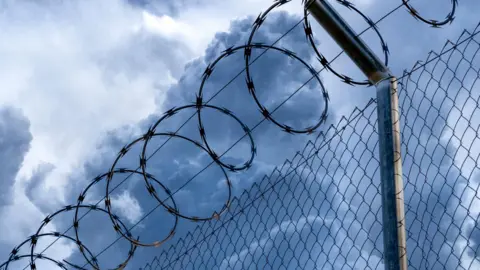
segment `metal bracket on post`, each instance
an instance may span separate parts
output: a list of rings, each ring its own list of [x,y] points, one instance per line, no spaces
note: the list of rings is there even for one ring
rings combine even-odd
[[[378,124],[382,197],[383,230],[384,242],[384,259],[385,269],[392,270],[407,270],[405,221],[401,153],[401,145],[398,96],[397,91],[397,80],[384,64],[332,7],[326,0],[309,0],[305,2],[305,7],[315,19],[332,37],[337,43],[368,78],[370,82],[376,86]]]

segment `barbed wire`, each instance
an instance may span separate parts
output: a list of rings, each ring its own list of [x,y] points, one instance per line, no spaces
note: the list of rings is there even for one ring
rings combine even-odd
[[[122,238],[128,240],[131,245],[127,258],[114,269],[123,269],[134,255],[135,250],[139,246],[149,247],[153,246],[157,247],[164,243],[173,236],[180,218],[198,222],[217,219],[229,209],[232,193],[232,186],[226,171],[232,172],[245,170],[251,167],[256,154],[256,148],[251,132],[267,119],[284,131],[292,134],[313,133],[326,121],[328,113],[328,93],[318,75],[324,69],[329,70],[345,83],[352,85],[371,85],[368,81],[357,81],[335,70],[329,65],[343,53],[338,54],[332,61],[328,61],[320,52],[315,44],[311,27],[308,18],[309,12],[305,9],[303,18],[293,27],[271,45],[253,42],[254,35],[261,26],[270,12],[292,1],[290,0],[275,0],[273,4],[255,20],[253,27],[246,45],[228,48],[210,64],[206,68],[202,77],[202,82],[194,103],[169,110],[149,128],[146,133],[121,149],[108,172],[96,177],[82,192],[78,198],[76,206],[69,205],[46,217],[42,222],[37,232],[12,250],[8,260],[0,265],[0,269],[7,270],[10,262],[26,258],[30,258],[30,269],[36,269],[35,259],[47,260],[56,263],[60,268],[67,269],[66,264],[76,269],[86,269],[87,264],[96,269],[100,269],[97,257],[108,249],[112,244],[95,256],[82,243],[79,236],[79,221],[91,211],[98,211],[108,214],[115,230],[120,236],[115,242]],[[212,162],[206,167],[201,172],[214,163],[218,165],[224,174],[229,196],[222,208],[205,217],[187,216],[179,211],[172,196],[181,189],[200,173],[197,174],[176,191],[172,193],[168,188],[146,171],[146,162],[172,138],[185,140],[193,144],[205,152],[212,158]],[[203,87],[219,61],[242,50],[244,54],[247,88],[264,118],[251,129],[246,125],[228,109],[207,104],[214,98],[241,74],[243,70],[207,101],[203,101]],[[253,80],[250,71],[250,66],[269,50],[277,51],[299,62],[307,68],[312,77],[271,112],[264,107],[257,97]],[[110,194],[134,174],[142,175],[148,192],[159,204],[131,228],[127,228],[121,221],[118,216],[112,213]],[[300,129],[295,129],[274,119],[271,115],[312,79],[316,79],[320,87],[324,101],[324,108],[315,125]],[[234,119],[242,128],[245,133],[238,141],[220,156],[210,147],[202,121],[201,111],[206,108],[217,111]],[[152,213],[159,205],[176,218],[172,229],[164,239],[148,243],[140,242],[138,237],[134,238],[130,231],[142,220]],[[304,30],[308,40],[323,67],[319,72],[292,51],[274,45],[303,21]],[[407,2],[411,0],[403,0],[399,6],[375,23],[351,3],[345,0],[336,0],[336,2],[359,14],[370,26],[358,35],[359,36],[372,27],[379,37],[385,59],[385,64],[388,64],[388,47],[376,25],[382,20],[404,5],[414,17],[435,27],[439,27],[453,21],[457,3],[457,0],[452,0],[452,10],[444,21],[429,20],[425,19]],[[42,254],[60,239],[65,239],[75,242],[87,263],[82,266],[71,263],[66,260],[59,262]],[[250,138],[251,150],[250,158],[241,165],[227,164],[220,158],[246,136]],[[46,233],[41,233],[42,229],[57,215],[75,209],[75,217],[72,226],[63,233],[56,232]],[[178,112],[187,109],[191,109],[196,111],[176,132],[156,132],[157,128],[163,121],[172,117]],[[116,168],[118,161],[127,154],[134,144],[144,142],[139,167],[135,170],[120,168]],[[105,178],[106,180],[106,196],[96,204],[88,205],[83,204],[88,190]],[[199,133],[203,144],[187,137],[176,134],[196,113],[198,117]],[[168,137],[167,141],[163,144],[150,156],[146,158],[146,151],[149,141],[156,136]],[[40,253],[35,253],[38,239],[48,236],[57,238]],[[115,174],[129,174],[125,179],[110,191],[110,184]],[[152,183],[159,185],[167,194],[168,198],[164,200],[160,199]],[[32,246],[29,255],[18,255],[20,248],[28,243]],[[251,62],[252,49],[261,49],[265,51]],[[72,227],[75,231],[75,238],[65,235]],[[78,213],[81,207],[89,210],[79,218]],[[106,210],[97,206],[104,200]],[[170,199],[173,205],[165,203]]]
[[[436,28],[445,25],[454,21],[455,17],[456,8],[458,4],[458,0],[450,0],[452,5],[451,11],[449,12],[445,18],[441,21],[434,19],[426,19],[421,15],[419,13],[412,5],[407,2],[410,2],[406,0],[402,0],[403,5],[407,8],[410,13],[414,18],[419,20]]]
[[[307,9],[304,10],[304,30],[308,40],[312,48],[317,56],[320,63],[329,71],[339,78],[345,83],[351,85],[362,85],[371,86],[372,84],[369,80],[362,81],[358,81],[353,79],[346,75],[341,74],[331,67],[330,63],[323,54],[321,54],[319,50],[315,44],[313,33],[310,23],[308,19]],[[358,9],[351,3],[347,1],[343,0],[337,0],[337,2],[361,16],[367,23],[375,32],[380,39],[381,47],[383,51],[384,58],[384,62],[385,66],[388,66],[388,61],[389,51],[388,47],[375,23],[367,16]]]
[[[160,200],[154,191],[153,186],[148,186],[147,182],[147,189],[160,203],[147,214],[139,221],[133,225],[131,229],[137,226],[140,222],[151,214],[161,205],[165,206],[164,201],[160,201]],[[272,111],[274,112],[277,110],[286,102],[305,86],[309,82],[314,78],[317,77],[320,72],[324,70],[324,67],[321,70],[312,75],[312,77],[303,84],[285,100]],[[268,118],[263,118],[260,122],[255,125],[250,131],[245,134],[240,138],[219,157],[215,155],[218,159],[224,155],[243,139],[247,135],[254,130]],[[197,176],[211,165],[217,161],[214,160],[200,171],[192,177],[183,185],[176,191],[172,193],[169,191],[167,192],[169,196],[167,199],[174,195],[189,183]],[[393,13],[393,11],[401,7],[401,5],[396,8],[388,13],[376,22],[378,23]],[[104,252],[115,243],[123,237],[120,236],[111,244],[106,248],[102,250],[99,254],[101,254]],[[219,219],[218,213],[214,212],[212,217],[203,219],[203,221],[210,220],[214,218]],[[150,133],[150,137],[154,136],[154,128],[150,127],[148,132],[146,134]],[[177,110],[174,108],[166,112],[164,117],[168,115],[172,115],[172,111]],[[196,217],[194,218],[190,218],[190,220],[195,221],[201,221],[201,218]],[[142,155],[144,157],[146,146],[146,144],[144,144]],[[228,48],[227,51],[229,55],[234,48]],[[213,70],[212,65],[207,66],[207,70]],[[250,46],[266,46],[258,43]],[[369,27],[360,33],[362,34],[373,26],[369,26]],[[230,171],[235,171],[235,168],[230,166]],[[334,60],[338,58],[341,54],[340,52],[334,59]],[[141,164],[145,167],[145,162],[141,160]],[[139,140],[145,139],[145,134],[143,137],[138,139]],[[158,122],[160,122],[164,120],[163,116]],[[226,205],[231,204],[229,199]],[[209,74],[212,72],[204,72],[204,74]],[[167,205],[168,212],[172,211],[172,209],[168,209]],[[125,150],[121,150],[120,153],[125,152]],[[290,56],[289,52],[285,54]],[[125,148],[131,148],[131,145]],[[278,50],[279,48],[275,48]]]
[[[205,104],[208,104],[212,100],[227,87],[245,71],[245,68],[239,72],[234,76],[208,100]],[[292,27],[275,41],[270,45],[274,45],[280,41],[284,37],[288,34],[301,23],[301,19]],[[168,138],[165,142],[158,147],[150,156],[147,161],[152,157],[160,150],[169,142],[171,138]],[[129,179],[134,173],[130,173],[130,174],[111,190],[111,192],[115,191],[115,190]],[[175,133],[180,131],[197,113],[193,113],[175,132]],[[254,59],[251,64],[255,63],[258,59],[262,57],[268,50],[268,48]],[[57,238],[45,248],[41,253],[45,252],[47,250],[54,244],[59,240]],[[79,221],[83,219],[87,215],[89,214],[91,210],[90,209],[79,218]],[[97,206],[105,200],[105,196],[94,205]],[[72,229],[73,225],[66,229],[65,234]],[[136,170],[141,169],[139,165]],[[27,265],[23,270],[24,270],[29,266]]]
[[[320,72],[324,70],[325,69],[321,69],[320,71],[315,74],[306,82],[301,86],[288,98],[283,102],[280,106],[284,103],[290,98],[311,80],[317,76]],[[399,80],[407,76],[409,76],[415,71],[425,65],[419,65],[421,66],[415,67],[410,71],[412,72],[405,72],[403,76],[398,78],[397,80]],[[223,153],[220,157],[227,153],[234,146],[250,132],[248,132],[238,140],[228,149]],[[195,178],[199,173],[198,174],[191,178],[188,182],[176,191],[178,191]],[[264,122],[266,118],[264,118],[261,122],[256,125],[251,131],[252,131],[257,127],[263,122]],[[385,18],[393,12],[394,11],[391,11],[385,16],[380,19],[377,23]],[[144,218],[150,215],[158,206],[153,209],[146,215],[145,214]],[[450,51],[452,49],[449,49],[437,57],[439,57],[444,54]],[[204,170],[214,163],[215,162],[212,162],[203,169],[202,171]],[[219,220],[219,215],[218,215],[214,213],[215,218]],[[431,59],[424,64],[428,64],[435,59]],[[202,220],[198,218],[194,218],[193,221],[199,221]],[[460,42],[456,45],[459,45],[469,39]],[[256,22],[262,23],[263,21],[264,20],[259,21],[257,18]],[[120,237],[116,239],[114,243],[117,241],[121,239],[121,237]],[[207,219],[203,219],[205,221],[210,220],[213,218],[209,218]],[[226,50],[227,52],[232,50],[232,48],[230,48]],[[213,70],[212,66],[208,66],[210,67],[210,71]],[[212,72],[206,72],[204,74],[209,74]],[[376,25],[374,24],[369,26],[372,27]],[[361,33],[363,33],[367,30],[370,28],[368,28]],[[279,107],[279,106],[274,110],[275,112]],[[234,168],[229,168],[233,171],[234,171]],[[469,38],[473,38],[473,37],[476,33]],[[334,60],[339,57],[340,53],[335,59]],[[139,222],[133,226],[134,228]],[[398,9],[401,5],[395,9],[394,10]],[[304,161],[306,162],[309,160],[307,159]],[[105,249],[101,252],[102,254],[105,250]],[[257,44],[254,44],[251,46],[255,45],[259,45]],[[158,198],[157,196],[157,200],[161,200]],[[145,151],[146,147],[144,147]],[[286,131],[288,130],[283,129]]]
[[[238,76],[242,74],[245,68],[239,72],[231,79],[211,97],[205,104],[207,104],[217,96],[221,92],[235,80]],[[284,37],[287,35],[296,27],[301,23],[301,20],[298,22],[285,33],[276,40],[276,41],[271,44],[274,45],[280,41]],[[160,150],[169,142],[171,138],[168,138],[165,142],[158,147],[150,156],[147,161],[152,157]],[[112,192],[114,191],[129,179],[134,173],[131,173],[110,191]],[[175,132],[175,133],[180,131],[197,113],[193,113]],[[47,250],[54,244],[59,240],[57,238],[45,248],[41,253],[45,252]],[[251,64],[254,63],[268,51],[267,49],[254,59]],[[82,220],[85,216],[89,214],[91,210],[90,209],[77,220]],[[94,205],[97,206],[105,200],[105,196]],[[74,225],[72,225],[63,233],[66,233],[72,229]],[[141,169],[139,165],[136,170]],[[23,270],[24,270],[29,266],[27,265]],[[8,259],[11,260],[12,256]]]

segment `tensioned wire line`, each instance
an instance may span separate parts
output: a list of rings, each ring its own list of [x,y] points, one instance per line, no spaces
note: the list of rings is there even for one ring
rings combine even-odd
[[[403,3],[388,12],[373,24],[368,27],[358,34],[357,37],[360,36],[386,18],[395,12],[403,6]],[[204,103],[207,104],[218,95],[246,70],[246,68],[244,68],[230,80],[208,100]],[[163,203],[178,192],[188,184],[196,177],[212,165],[216,161],[213,161],[196,174],[178,189],[166,198]],[[280,108],[286,102],[314,78],[313,75],[308,81],[303,84],[284,101],[273,110],[272,114]],[[274,41],[270,46],[273,46],[287,35],[303,21],[303,17],[299,21],[284,34]],[[155,150],[146,160],[150,160],[164,145],[170,141],[171,137],[170,137]],[[130,230],[137,226],[142,221],[157,209],[161,204],[158,205],[148,213],[139,221],[128,230]],[[193,113],[175,132],[176,133],[182,129],[197,113]],[[238,140],[219,157],[220,158],[224,155],[240,142],[246,135],[245,134]],[[134,174],[130,173],[130,174],[110,191],[112,192],[115,190],[125,182]],[[115,241],[100,252],[96,257],[103,253],[119,240],[123,237],[119,236]],[[263,52],[252,61],[249,66],[256,62],[259,58],[265,54],[270,48],[266,48]],[[57,238],[42,251],[40,255],[50,248],[50,247],[60,239]],[[332,63],[345,52],[343,50],[329,62]],[[251,130],[252,131],[265,121],[265,118],[255,125]],[[78,221],[82,220],[87,214],[91,212],[90,208],[86,213],[81,216]],[[95,204],[96,207],[106,198],[104,197]],[[316,73],[317,75],[323,71],[326,67],[323,67]],[[64,234],[73,228],[72,224],[64,233]],[[30,265],[27,265],[22,269],[24,270]],[[37,258],[35,256],[33,263]],[[137,170],[141,167],[139,166],[136,170]],[[84,268],[88,263],[83,266]],[[408,3],[411,0],[407,0]]]
[[[163,201],[164,203],[187,185],[200,174],[211,166],[216,161],[212,161],[205,167],[188,180],[188,181],[170,195]],[[359,34],[357,36],[361,35],[371,28],[376,25],[404,5],[401,4],[376,21],[373,25],[368,27]],[[299,91],[316,76],[313,76],[303,84],[285,100],[272,111],[272,115],[276,111]],[[145,215],[136,223],[128,229],[131,230],[137,226],[141,222],[155,211],[162,204],[158,204],[156,207],[151,210]],[[120,236],[113,242],[97,254],[96,258],[102,254],[117,242],[124,237]],[[222,154],[218,157],[220,158],[223,156],[241,141],[247,134],[245,134],[239,139],[230,147]],[[252,132],[267,119],[264,118],[254,126],[251,130]],[[330,64],[343,54],[343,51],[330,61]],[[284,35],[281,37],[283,37],[291,31],[302,22],[300,21]],[[322,68],[315,74],[318,74],[326,68]],[[219,94],[221,90],[215,94],[209,101],[214,97]],[[160,148],[168,142],[168,140],[159,147]],[[180,127],[182,127],[190,120],[188,120]],[[190,119],[196,114],[194,114],[188,119]],[[84,267],[89,263],[87,262],[83,267]],[[153,153],[155,153],[160,149],[158,149]],[[396,80],[403,78],[403,76]],[[234,80],[233,78],[229,83]],[[180,128],[176,131],[178,132]],[[149,158],[153,156],[152,154]]]

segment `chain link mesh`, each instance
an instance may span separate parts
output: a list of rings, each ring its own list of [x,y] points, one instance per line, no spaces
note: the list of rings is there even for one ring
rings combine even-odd
[[[479,74],[480,68],[480,44],[477,36],[459,45],[448,40],[440,54],[431,51],[426,60],[427,64],[411,75],[405,77],[402,83],[403,87],[399,94],[401,111],[403,140],[402,148],[405,189],[405,204],[407,224],[409,269],[480,269],[479,250],[480,239],[478,221],[480,210],[478,191],[479,176],[480,132],[480,106],[479,102],[480,92]],[[465,30],[458,40],[463,40],[472,34]],[[415,66],[423,65],[419,61]]]
[[[382,261],[383,245],[376,102],[373,98],[363,109],[356,108],[349,117],[343,117],[336,126],[330,126],[294,156],[232,201],[229,211],[219,219],[203,223],[146,265],[143,269],[385,269]],[[401,114],[402,148],[406,220],[408,265],[412,269],[480,269],[480,224],[480,199],[478,192],[480,177],[479,161],[480,151],[480,73],[479,38],[465,30],[456,43],[448,41],[440,53],[430,52],[425,62],[418,62],[410,72],[406,72],[399,82],[399,95]]]

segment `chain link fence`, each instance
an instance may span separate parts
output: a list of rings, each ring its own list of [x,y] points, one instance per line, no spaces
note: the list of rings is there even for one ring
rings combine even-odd
[[[202,223],[197,228],[146,265],[143,269],[385,269],[382,260],[383,246],[376,104],[374,98],[362,109],[355,109],[349,117],[342,118],[337,124],[320,133],[314,141],[309,141],[302,150],[233,201],[229,211],[218,220]],[[480,29],[479,25],[472,33],[464,31],[457,42],[447,42],[440,53],[431,52],[424,62],[419,62],[399,80],[399,96],[401,112],[402,147],[406,220],[408,265],[412,269],[480,269],[480,198],[478,191],[480,180],[479,158],[480,154],[480,40],[476,35]]]
[[[480,227],[478,221],[480,210],[480,197],[478,193],[480,174],[479,165],[480,145],[480,83],[479,78],[480,72],[479,38],[475,36],[471,39],[466,39],[473,34],[465,30],[458,40],[468,40],[461,44],[448,41],[440,54],[431,52],[425,61],[425,65],[418,61],[414,68],[422,66],[418,71],[406,76],[402,83],[402,89],[399,94],[401,111],[403,140],[402,148],[405,189],[405,203],[408,239],[407,245],[410,269],[480,269],[480,249]],[[479,30],[478,25],[474,32]]]

